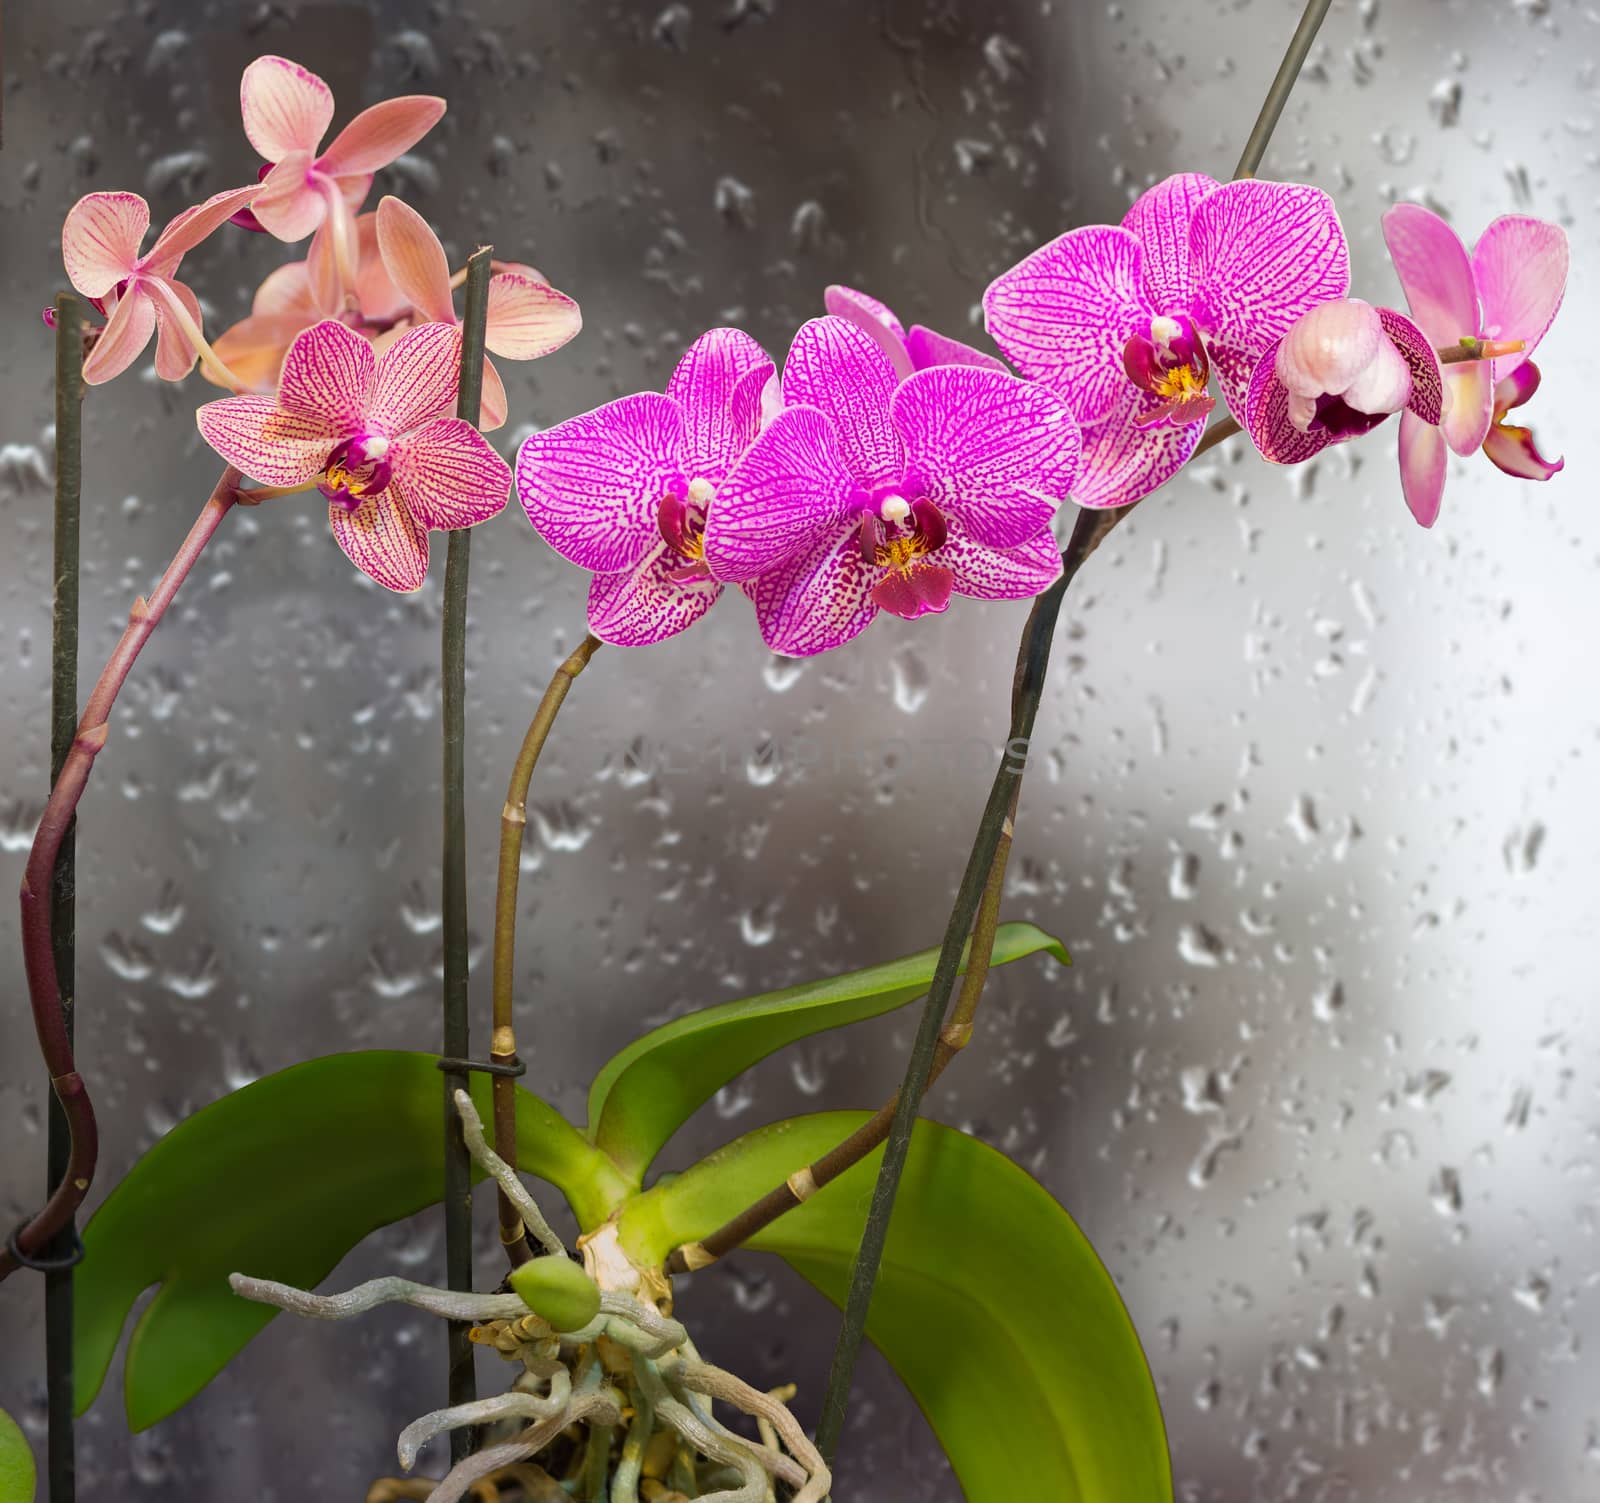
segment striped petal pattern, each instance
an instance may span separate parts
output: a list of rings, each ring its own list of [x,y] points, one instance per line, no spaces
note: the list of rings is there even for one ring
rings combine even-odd
[[[409,513],[427,530],[454,530],[470,527],[499,513],[505,507],[511,480],[511,468],[470,423],[454,417],[440,417],[395,442],[390,451],[392,470],[391,487],[398,491]]]

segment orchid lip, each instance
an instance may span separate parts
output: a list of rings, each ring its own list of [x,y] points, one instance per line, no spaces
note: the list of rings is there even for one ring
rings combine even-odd
[[[341,442],[331,453],[317,487],[329,501],[350,512],[357,511],[366,497],[380,493],[388,487],[392,474],[392,464],[388,457],[391,442],[384,434],[373,432],[360,432]]]

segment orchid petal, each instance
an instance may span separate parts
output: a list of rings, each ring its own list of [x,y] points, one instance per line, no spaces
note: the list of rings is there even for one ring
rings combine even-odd
[[[107,324],[100,332],[84,364],[83,374],[86,385],[104,384],[128,368],[146,348],[156,325],[156,313],[152,300],[136,287],[132,287],[119,301]]]
[[[793,559],[745,586],[755,606],[758,625],[764,642],[772,651],[795,656],[810,656],[839,646],[857,636],[878,613],[870,592],[884,572],[862,560],[857,528],[852,524],[820,535]]]
[[[374,383],[376,361],[369,342],[337,320],[325,319],[298,335],[286,353],[279,381],[278,402],[286,411],[326,421],[347,433],[357,428],[367,414]],[[405,430],[389,429],[391,435]]]
[[[1441,370],[1449,396],[1444,402],[1440,427],[1446,442],[1453,451],[1464,456],[1475,452],[1482,444],[1493,419],[1494,393],[1492,360],[1452,362]]]
[[[1470,258],[1457,233],[1439,215],[1415,203],[1396,203],[1381,218],[1384,238],[1413,319],[1436,347],[1444,347],[1480,333],[1479,297]]]
[[[318,159],[318,169],[335,178],[374,173],[400,157],[425,136],[445,113],[447,101],[437,96],[415,95],[391,98],[367,108],[350,121]]]
[[[330,502],[329,519],[336,542],[355,566],[383,587],[400,594],[418,590],[426,576],[429,550],[426,530],[411,515],[393,486],[366,498],[354,513]]]
[[[1086,508],[1099,509],[1129,505],[1163,485],[1187,463],[1202,438],[1202,424],[1141,426],[1141,422],[1161,399],[1129,385],[1105,420],[1082,430],[1082,453],[1077,480],[1071,492],[1071,500]]]
[[[132,273],[139,258],[139,250],[150,223],[148,204],[140,195],[126,192],[100,192],[83,196],[68,213],[62,228],[61,245],[64,267],[73,286],[86,297],[103,298]]]
[[[914,565],[908,570],[885,573],[870,590],[870,599],[882,610],[906,620],[916,620],[927,614],[942,614],[948,607],[954,588],[954,573],[942,562],[924,561]]]
[[[685,422],[679,404],[656,392],[627,396],[526,439],[519,452],[514,472],[518,495],[534,529],[563,558],[598,573],[614,573],[635,567],[660,538],[655,514],[662,496],[682,492],[685,483],[679,458]]]
[[[1547,481],[1564,468],[1564,459],[1546,461],[1537,449],[1531,429],[1521,426],[1498,423],[1492,426],[1483,446],[1484,453],[1498,469],[1513,477],[1542,481]]]
[[[312,279],[305,261],[287,263],[273,269],[258,287],[252,301],[252,315],[267,317],[302,318],[302,327],[308,327],[325,316],[314,294]]]
[[[395,288],[414,307],[423,321],[438,321],[454,324],[456,320],[448,261],[439,240],[422,216],[401,200],[391,195],[381,198],[375,217],[377,242],[384,267]]]
[[[169,276],[183,255],[201,243],[253,200],[260,190],[258,183],[246,187],[221,192],[175,217],[163,230],[143,262]]]
[[[1197,172],[1171,175],[1138,197],[1122,220],[1122,227],[1138,237],[1142,247],[1142,287],[1149,306],[1161,313],[1187,310],[1193,294],[1190,227],[1197,203],[1220,185],[1214,179]]]
[[[740,381],[753,373],[773,371],[772,360],[753,338],[736,328],[715,328],[702,335],[689,346],[670,376],[665,394],[680,405],[684,419],[684,439],[680,458],[687,477],[720,481],[755,435],[746,412],[736,413],[732,402]]]
[[[296,314],[258,313],[245,318],[225,331],[213,344],[217,356],[250,392],[270,393],[276,390],[288,345],[318,316],[313,314],[310,320]],[[217,385],[221,381],[204,365],[201,376]],[[298,263],[278,270],[287,271],[302,269]]]
[[[732,415],[731,420],[742,451],[783,409],[781,381],[770,362],[745,373],[736,384],[730,404]]]
[[[1440,429],[1409,410],[1401,414],[1398,445],[1399,466],[1404,498],[1415,520],[1424,528],[1432,528],[1439,514],[1446,477],[1448,449]]]
[[[262,182],[250,206],[266,231],[285,243],[296,242],[311,234],[322,224],[327,212],[326,200],[309,181],[311,158],[306,151],[294,151],[282,158]]]
[[[325,218],[311,238],[304,265],[307,282],[307,294],[310,305],[317,310],[311,322],[327,317],[337,317],[345,311],[345,290],[339,265],[337,239],[341,224],[330,215]]]
[[[716,577],[732,582],[750,581],[804,553],[819,534],[831,534],[851,517],[850,502],[855,486],[844,461],[839,436],[827,415],[813,407],[788,407],[767,426],[720,485],[708,510],[705,534],[705,559]]]
[[[905,442],[909,462],[925,485],[926,494],[979,543],[991,547],[1014,547],[1047,528],[1061,500],[1070,494],[1078,473],[1081,445],[1078,427],[1067,404],[1044,386],[973,366],[945,365],[918,372],[895,389],[892,414]]]
[[[410,300],[395,286],[384,264],[379,245],[376,212],[359,215],[355,220],[357,264],[358,268],[355,289],[360,310],[364,318],[372,322],[385,323],[399,318],[411,309]],[[314,237],[308,259],[315,266],[319,261],[328,264],[326,276],[330,285],[334,271],[331,245],[319,254],[319,240]]]
[[[968,597],[982,599],[1028,599],[1048,589],[1063,573],[1061,554],[1049,530],[1011,548],[991,548],[954,529],[933,559],[951,570],[955,592]]]
[[[205,441],[222,457],[253,478],[274,486],[301,485],[321,472],[343,433],[336,424],[316,416],[283,411],[271,397],[244,395],[206,403],[196,411],[197,424]]]
[[[1293,395],[1313,398],[1326,393],[1341,394],[1374,363],[1386,338],[1377,309],[1358,299],[1335,299],[1315,307],[1297,321],[1278,344],[1274,360],[1275,374]]]
[[[432,322],[408,330],[385,351],[378,365],[367,416],[384,432],[392,436],[403,434],[429,419],[454,410],[458,400],[462,341],[459,329],[450,323]]]
[[[677,562],[664,541],[659,544],[631,569],[592,577],[588,598],[588,625],[593,634],[607,644],[629,647],[652,645],[680,633],[700,619],[723,592],[720,584],[709,578],[681,581],[669,577]]]
[[[1294,464],[1308,460],[1337,440],[1327,429],[1320,427],[1301,432],[1291,420],[1289,409],[1290,391],[1277,372],[1278,346],[1272,346],[1257,363],[1243,406],[1243,426],[1261,455],[1274,464]]]
[[[835,284],[824,290],[824,306],[829,315],[840,317],[856,325],[876,343],[889,361],[897,379],[904,379],[915,368],[906,345],[906,332],[899,319],[886,304],[859,291]]]
[[[1442,368],[1429,338],[1419,325],[1393,309],[1379,308],[1378,312],[1384,333],[1407,364],[1410,376],[1410,391],[1405,403],[1406,408],[1427,424],[1436,425],[1441,421],[1443,408],[1443,385]]]
[[[914,370],[921,370],[948,364],[977,366],[1010,375],[1009,371],[1000,358],[921,325],[914,325],[907,334],[905,346]]]
[[[509,414],[509,400],[502,378],[490,359],[486,356],[483,363],[478,429],[483,432],[495,431],[504,425]]]
[[[241,78],[240,99],[245,134],[257,153],[274,164],[299,151],[313,156],[333,117],[334,97],[327,84],[315,74],[285,58],[269,55],[257,58],[247,66]]]
[[[410,514],[426,529],[447,531],[470,527],[499,513],[505,506],[511,482],[511,468],[470,423],[455,417],[440,417],[394,442],[389,452],[392,468],[391,487],[398,490]]]
[[[1128,337],[1147,328],[1151,312],[1141,293],[1142,248],[1136,236],[1121,227],[1091,226],[1070,231],[1038,250],[990,284],[984,296],[986,327],[1003,352],[1024,375],[1044,382],[1068,402],[1080,423],[1088,424],[1104,418],[1127,383],[1120,356]]]
[[[1482,303],[1484,336],[1525,342],[1523,352],[1494,359],[1493,379],[1498,382],[1516,370],[1531,355],[1551,325],[1563,300],[1570,258],[1567,236],[1560,226],[1528,216],[1513,215],[1496,218],[1481,235],[1473,251],[1472,266]]]
[[[1268,346],[1280,339],[1299,318],[1322,303],[1345,296],[1349,285],[1349,252],[1337,213],[1328,195],[1306,185],[1249,180],[1232,181],[1204,197],[1196,207],[1190,229],[1194,294],[1190,312],[1206,338],[1215,372],[1234,417],[1240,418],[1255,365]]]
[[[575,337],[583,325],[578,302],[545,282],[503,272],[492,277],[488,292],[486,347],[494,354],[510,360],[535,360],[556,351]]]
[[[1494,417],[1497,422],[1508,412],[1526,404],[1536,393],[1541,383],[1541,374],[1538,367],[1531,361],[1526,361],[1510,375],[1497,383],[1494,392]]]
[[[158,378],[168,381],[182,380],[196,364],[197,352],[188,335],[159,298],[153,298],[158,332],[155,367]],[[202,314],[198,298],[186,284],[168,280],[166,285],[187,313],[197,329],[201,326]]]
[[[839,450],[857,483],[869,487],[899,478],[904,462],[900,441],[890,418],[890,398],[897,382],[892,365],[870,335],[846,319],[832,316],[808,321],[796,334],[782,372],[782,392],[786,405],[815,407],[827,415],[838,437]]]

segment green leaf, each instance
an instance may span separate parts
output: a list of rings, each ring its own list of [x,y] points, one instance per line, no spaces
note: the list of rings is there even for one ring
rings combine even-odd
[[[35,1464],[28,1442],[16,1422],[4,1410],[0,1410],[0,1503],[33,1503],[36,1490],[36,1475]]]
[[[1055,1503],[1155,1503],[1172,1498],[1171,1475],[1163,1423],[1152,1380],[1133,1326],[1106,1269],[1066,1211],[1029,1175],[994,1149],[951,1129],[923,1120],[917,1125],[866,1330],[917,1400],[945,1449],[969,1503],[1013,1503],[1020,1498],[1049,1498]],[[859,1126],[865,1114],[840,1112],[791,1119],[747,1135],[627,1204],[620,1217],[623,1246],[639,1262],[656,1264],[674,1247],[703,1236]],[[836,1304],[842,1304],[881,1150],[760,1233],[749,1246],[779,1254]]]
[[[598,1073],[590,1088],[588,1137],[639,1184],[652,1160],[676,1130],[714,1093],[752,1065],[786,1045],[819,1032],[880,1015],[923,995],[931,982],[939,952],[936,946],[896,961],[693,1012],[653,1030],[614,1056]],[[1071,962],[1062,944],[1030,923],[1007,923],[997,929],[991,964],[1002,965],[1045,950],[1065,965]]]
[[[443,1082],[432,1054],[374,1051],[318,1058],[262,1079],[188,1117],[145,1154],[101,1206],[83,1232],[86,1256],[76,1273],[76,1403],[80,1414],[98,1393],[132,1302],[153,1282],[162,1287],[133,1330],[124,1371],[129,1427],[138,1432],[170,1414],[194,1396],[277,1312],[233,1295],[226,1276],[236,1270],[312,1288],[364,1237],[441,1199],[443,1169]],[[586,1227],[602,1223],[625,1192],[613,1166],[554,1110],[526,1091],[518,1091],[519,1166],[560,1188]],[[489,1116],[489,1081],[474,1074],[471,1091],[482,1115]]]

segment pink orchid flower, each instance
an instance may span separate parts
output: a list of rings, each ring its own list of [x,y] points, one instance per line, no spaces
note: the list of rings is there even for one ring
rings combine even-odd
[[[1443,420],[1437,429],[1402,417],[1400,440],[1402,483],[1408,505],[1419,524],[1429,528],[1439,514],[1445,480],[1446,447],[1467,456],[1480,448],[1502,471],[1523,478],[1546,480],[1563,467],[1540,456],[1529,429],[1503,423],[1506,412],[1529,399],[1540,378],[1528,359],[1553,321],[1563,299],[1569,263],[1568,239],[1560,226],[1528,216],[1503,216],[1490,223],[1471,253],[1443,218],[1418,205],[1404,203],[1392,206],[1383,217],[1384,236],[1414,319],[1439,349],[1468,340],[1522,341],[1521,352],[1450,365],[1446,375],[1447,397]]]
[[[825,289],[824,302],[828,314],[848,319],[873,338],[888,358],[898,378],[902,380],[916,371],[943,364],[971,364],[1010,374],[998,358],[921,325],[914,325],[908,332],[901,321],[887,305],[865,293],[840,285],[831,285]]]
[[[353,287],[357,273],[352,215],[370,188],[373,174],[412,148],[445,113],[446,101],[435,96],[405,96],[383,101],[356,115],[324,151],[320,145],[334,114],[333,94],[323,79],[285,58],[268,55],[256,59],[243,72],[240,96],[244,130],[253,147],[272,165],[250,205],[261,226],[280,240],[293,243],[313,233],[327,219],[332,225],[334,257],[345,286]]]
[[[79,200],[67,216],[62,231],[62,257],[71,285],[110,315],[84,364],[84,379],[90,385],[105,383],[132,365],[158,331],[156,370],[161,379],[176,381],[187,375],[199,355],[225,384],[232,385],[203,336],[201,308],[192,290],[174,278],[182,257],[208,237],[256,192],[254,186],[222,192],[174,217],[143,256],[139,251],[150,224],[149,206],[141,196],[126,192],[94,192]]]
[[[1293,464],[1307,460],[1325,448],[1366,434],[1396,411],[1418,424],[1435,427],[1443,411],[1443,371],[1428,337],[1414,322],[1394,310],[1374,307],[1356,298],[1326,302],[1306,314],[1260,359],[1249,389],[1244,425],[1261,454],[1272,463]]]
[[[714,577],[746,585],[766,644],[779,653],[808,656],[840,645],[860,633],[881,610],[908,619],[946,610],[953,593],[990,600],[1036,596],[1060,576],[1061,564],[1049,523],[1077,477],[1079,430],[1067,405],[1042,386],[978,365],[943,364],[900,380],[878,343],[853,322],[833,315],[807,322],[796,336],[781,377],[785,408],[765,427],[719,489],[705,526],[704,555]]]
[[[1163,484],[1192,456],[1213,403],[1207,389],[1213,367],[1229,409],[1241,422],[1251,376],[1261,356],[1304,312],[1348,290],[1350,259],[1338,216],[1328,195],[1306,185],[1250,180],[1223,183],[1195,173],[1171,176],[1137,198],[1120,225],[1073,229],[1030,255],[991,284],[984,297],[987,327],[1004,354],[1025,375],[1046,384],[1067,401],[1084,430],[1084,456],[1075,501],[1089,507],[1125,506]]]
[[[368,341],[341,323],[326,319],[299,335],[284,362],[276,398],[246,394],[205,404],[196,413],[201,434],[221,457],[282,493],[315,487],[328,499],[330,524],[339,546],[360,570],[391,591],[404,592],[420,588],[428,566],[428,531],[470,528],[504,509],[511,469],[471,424],[447,414],[456,404],[461,342],[454,324],[433,323],[406,332],[379,360]]]
[[[518,454],[515,471],[517,491],[533,528],[559,555],[594,573],[588,604],[590,630],[603,641],[624,646],[651,645],[684,630],[708,611],[722,590],[705,563],[705,529],[723,479],[761,427],[761,396],[775,370],[771,359],[749,335],[730,327],[707,331],[689,347],[672,374],[665,395],[648,392],[625,397],[527,438]]]
[[[306,259],[275,268],[258,287],[249,316],[230,327],[215,341],[215,350],[245,390],[265,393],[275,389],[286,351],[302,331],[327,318],[350,323],[367,338],[375,340],[411,312],[410,302],[394,287],[379,256],[375,214],[368,213],[355,219],[358,264],[354,308],[340,285],[327,223],[313,236]]]
[[[577,302],[538,277],[524,274],[530,267],[493,274],[489,287],[485,344],[490,353],[512,360],[535,360],[560,348],[579,332],[583,323]],[[442,245],[423,217],[396,197],[383,197],[376,213],[377,240],[388,278],[413,308],[416,320],[456,323],[451,274]],[[491,431],[505,423],[509,406],[504,385],[491,359],[484,358],[481,428]]]

